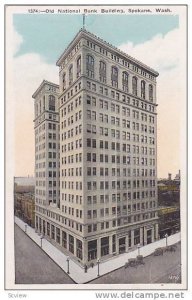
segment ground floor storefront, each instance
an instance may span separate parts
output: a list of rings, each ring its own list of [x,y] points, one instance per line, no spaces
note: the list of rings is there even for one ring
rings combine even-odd
[[[140,248],[140,247],[154,242],[154,241],[158,240],[158,224],[156,220],[143,224],[131,225],[125,228],[119,228],[114,231],[106,233],[99,234],[92,236],[86,237],[82,237],[77,235],[63,227],[58,224],[54,223],[48,219],[43,218],[41,215],[36,215],[36,231],[41,234],[55,245],[62,249],[66,253],[70,256],[74,256],[78,261],[84,265],[90,265],[95,263],[99,260],[104,260],[109,258],[113,256],[128,252],[138,248],[138,253]]]

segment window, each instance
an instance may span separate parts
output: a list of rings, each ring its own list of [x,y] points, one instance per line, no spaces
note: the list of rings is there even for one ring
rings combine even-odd
[[[91,78],[94,78],[94,59],[91,55],[87,55],[86,60],[86,66],[87,76]]]
[[[77,60],[77,78],[80,77],[81,73],[81,56],[79,56]]]
[[[63,73],[62,78],[62,80],[63,92],[66,88],[66,73]]]
[[[109,254],[109,237],[103,237],[105,238],[101,238],[101,256],[104,256]]]
[[[74,237],[70,235],[69,236],[69,251],[72,253],[74,253]]]
[[[142,80],[141,83],[141,98],[144,99],[145,99],[145,86],[146,84],[144,80]]]
[[[56,242],[60,244],[60,229],[56,227]]]
[[[91,260],[93,260],[97,258],[97,240],[91,240],[93,241],[89,241],[88,244],[88,258],[89,262]]]
[[[73,65],[70,65],[69,70],[69,85],[71,85],[73,81]]]
[[[128,73],[127,72],[123,72],[122,75],[122,83],[123,91],[128,92]]]
[[[113,87],[118,88],[118,71],[117,67],[113,66],[111,70],[111,83]]]
[[[137,79],[138,78],[134,77],[132,79],[132,91],[133,95],[137,96]]]
[[[151,83],[149,86],[149,100],[152,101],[153,101],[153,86]]]
[[[82,251],[82,242],[80,240],[76,239],[76,249],[77,257],[82,260],[83,256]]]
[[[55,97],[53,95],[49,95],[49,110],[54,111],[55,111]]]
[[[51,225],[51,238],[54,239],[55,239],[55,226],[53,225]]]
[[[105,62],[101,61],[100,60],[99,67],[99,78],[101,82],[106,83],[106,66]]]

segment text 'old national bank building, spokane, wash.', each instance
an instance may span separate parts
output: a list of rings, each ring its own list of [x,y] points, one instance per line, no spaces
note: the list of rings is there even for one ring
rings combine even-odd
[[[59,68],[59,86],[55,84],[44,80],[33,95],[35,102],[35,172],[36,182],[35,193],[36,205],[35,212],[36,218],[35,222],[36,230],[41,233],[56,246],[75,259],[84,264],[94,263],[98,259],[103,260],[122,253],[135,249],[138,244],[143,245],[151,243],[158,239],[157,192],[157,147],[156,78],[159,74],[149,67],[124,53],[86,30],[81,29],[60,57],[56,63]]]

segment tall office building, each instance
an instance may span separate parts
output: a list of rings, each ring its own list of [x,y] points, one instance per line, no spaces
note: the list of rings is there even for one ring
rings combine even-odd
[[[84,264],[88,264],[98,259],[107,259],[111,256],[133,250],[138,244],[143,245],[150,243],[158,239],[157,192],[157,178],[156,101],[156,82],[157,72],[82,28],[57,61],[59,68],[59,92],[58,101],[60,132],[60,178],[56,177],[60,183],[60,199],[56,200],[57,205],[53,206],[45,195],[44,202],[36,202],[36,218],[37,230],[43,231],[44,235],[61,249]],[[48,171],[44,182],[48,189],[50,179]],[[38,97],[39,89],[35,93],[34,98]]]
[[[35,188],[36,218],[36,227],[41,231],[45,231],[45,219],[40,223],[42,213],[44,216],[47,207],[57,208],[60,206],[59,183],[59,115],[58,106],[59,86],[50,82],[44,80],[32,96],[35,99],[34,104],[35,117],[34,121],[35,137]]]

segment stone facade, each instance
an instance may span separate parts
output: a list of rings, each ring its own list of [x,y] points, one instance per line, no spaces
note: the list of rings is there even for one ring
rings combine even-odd
[[[41,188],[37,187],[37,183],[42,181],[36,178],[36,229],[41,232],[70,255],[77,259],[83,264],[93,263],[98,259],[106,259],[112,256],[134,249],[138,244],[143,245],[153,242],[158,239],[157,188],[157,143],[156,82],[157,72],[85,30],[81,30],[76,36],[58,60],[59,72],[59,87],[53,84],[44,82],[34,94],[36,111],[35,123],[36,139],[36,156],[42,153],[37,152],[39,133],[37,129],[45,123],[45,129],[50,121],[46,116],[51,112],[44,112],[45,118],[39,121],[43,114],[38,113],[40,103],[45,95],[49,96],[49,92],[45,92],[45,87],[50,85],[56,88],[56,100],[58,108],[55,121],[60,139],[55,141],[58,151],[57,158],[60,157],[56,172],[60,172],[60,176],[56,175],[56,185],[55,200],[50,201],[48,184],[50,171],[48,163],[53,162],[46,157],[44,161],[36,161],[36,176],[38,175],[37,167],[40,162],[45,162],[43,198],[37,194]],[[49,141],[45,138],[45,148],[44,152],[48,154]],[[43,132],[48,138],[49,130]]]

